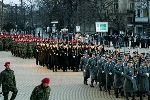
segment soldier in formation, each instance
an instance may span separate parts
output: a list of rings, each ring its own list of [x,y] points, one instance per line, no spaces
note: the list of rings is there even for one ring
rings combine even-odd
[[[83,73],[87,72],[87,70],[90,70],[90,73],[87,75],[91,77],[91,87],[94,87],[93,82],[99,82],[99,85],[100,91],[104,90],[104,91],[109,93],[110,95],[110,91],[113,87],[115,96],[117,99],[119,96],[124,97],[127,99],[125,100],[129,100],[129,97],[132,96],[132,100],[135,100],[135,96],[139,96],[140,100],[143,100],[143,95],[147,94],[148,96],[148,100],[150,100],[149,82],[150,80],[149,75],[150,71],[149,66],[149,56],[150,54],[146,54],[145,56],[145,53],[138,54],[135,52],[133,52],[133,56],[131,57],[129,53],[120,54],[120,52],[116,50],[114,51],[117,53],[113,53],[112,51],[102,53],[104,54],[99,54],[97,50],[95,49],[94,53],[92,53],[92,57],[88,58],[84,58],[85,54],[80,60],[80,70],[83,62],[83,57],[87,62],[83,65],[87,68],[85,72],[83,68]],[[97,56],[95,56],[95,51],[96,53],[97,52]],[[90,55],[90,54],[91,53],[87,54]],[[84,78],[85,80],[85,75]]]

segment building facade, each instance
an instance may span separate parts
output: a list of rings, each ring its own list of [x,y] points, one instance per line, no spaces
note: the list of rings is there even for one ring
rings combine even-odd
[[[149,11],[150,11],[149,8],[150,7],[149,4],[149,0],[135,0],[134,2],[134,6],[135,16],[134,14],[135,17],[134,22],[135,20],[134,27],[134,35],[143,36],[144,36],[148,35],[149,23],[149,14],[150,16]]]

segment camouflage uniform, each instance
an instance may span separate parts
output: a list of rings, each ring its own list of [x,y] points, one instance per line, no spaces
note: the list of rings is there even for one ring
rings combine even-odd
[[[32,58],[33,56],[33,43],[29,41],[28,43],[28,47],[27,52],[28,58]]]
[[[15,78],[14,71],[10,69],[5,69],[5,70],[1,72],[0,77],[0,87],[2,83],[2,90],[4,98],[4,100],[8,100],[8,97],[9,91],[13,92],[13,93],[10,100],[14,100],[16,96],[18,91],[16,87],[16,82]]]
[[[49,100],[50,93],[51,89],[49,86],[46,88],[43,87],[42,84],[40,85],[35,87],[33,91],[32,92],[31,97],[30,95],[30,100]]]
[[[4,50],[3,49],[3,44],[1,40],[0,42],[0,51]]]

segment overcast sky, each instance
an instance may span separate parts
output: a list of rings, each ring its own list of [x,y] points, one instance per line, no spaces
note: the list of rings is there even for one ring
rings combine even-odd
[[[12,2],[15,4],[20,4],[20,0],[3,0],[4,3],[5,4],[10,4]],[[2,0],[1,0],[1,1],[2,1]]]

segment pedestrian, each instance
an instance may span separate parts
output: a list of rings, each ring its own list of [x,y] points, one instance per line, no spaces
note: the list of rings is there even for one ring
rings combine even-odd
[[[8,100],[8,95],[10,91],[13,92],[11,97],[10,100],[15,100],[16,96],[18,92],[17,88],[16,87],[16,82],[15,78],[14,71],[10,69],[10,62],[6,62],[4,66],[6,67],[5,70],[3,70],[0,74],[0,87],[2,83],[2,90],[4,98],[4,100]]]
[[[49,100],[50,93],[51,89],[49,86],[50,80],[49,78],[44,78],[44,80],[43,78],[41,82],[42,82],[40,85],[36,86],[32,92],[31,97],[30,95],[30,100]]]

